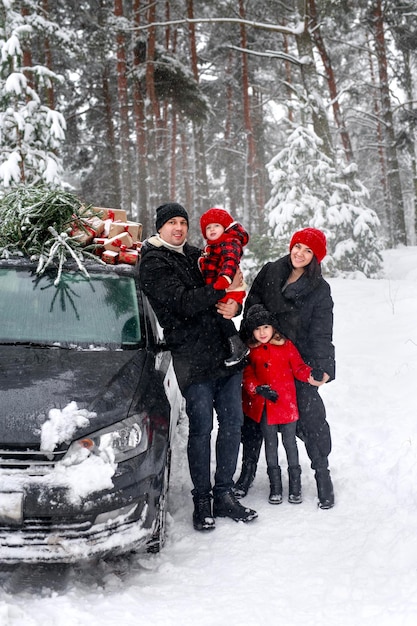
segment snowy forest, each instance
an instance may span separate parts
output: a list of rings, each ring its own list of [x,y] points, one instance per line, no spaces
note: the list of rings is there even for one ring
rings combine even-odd
[[[142,222],[145,236],[153,234],[155,207],[168,200],[180,202],[190,211],[191,241],[198,243],[198,217],[211,206],[225,207],[252,234],[245,261],[249,271],[286,251],[292,231],[310,225],[325,231],[330,249],[324,266],[331,276],[360,274],[378,278],[382,265],[382,249],[416,244],[417,165],[416,101],[417,0],[163,0],[0,0],[0,199],[18,185],[45,185],[70,191],[92,206],[124,208],[130,218]]]

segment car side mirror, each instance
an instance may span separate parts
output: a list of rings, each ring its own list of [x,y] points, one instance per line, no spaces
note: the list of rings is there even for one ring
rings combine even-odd
[[[121,343],[125,346],[127,345],[131,345],[135,346],[139,343],[140,339],[139,325],[138,320],[136,316],[133,316],[127,320],[124,325],[122,331]]]

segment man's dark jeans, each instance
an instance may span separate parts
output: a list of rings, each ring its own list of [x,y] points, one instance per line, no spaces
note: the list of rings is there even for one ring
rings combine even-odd
[[[213,429],[213,409],[216,413],[218,421],[218,430],[216,442],[216,467],[213,491],[215,497],[232,489],[233,485],[233,476],[235,472],[238,457],[243,419],[241,393],[242,374],[238,373],[231,376],[189,385],[184,392],[186,403],[186,410],[189,421],[189,434],[187,450],[189,466],[192,481],[194,486],[193,495],[202,495],[210,493],[211,489],[210,469],[211,455],[211,433]]]

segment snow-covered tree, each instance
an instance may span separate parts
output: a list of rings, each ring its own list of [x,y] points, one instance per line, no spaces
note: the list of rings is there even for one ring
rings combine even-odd
[[[283,254],[288,252],[288,243],[293,232],[309,226],[324,230],[328,243],[328,255],[324,263],[326,270],[333,275],[342,273],[347,275],[358,271],[369,277],[376,277],[381,270],[382,260],[380,253],[382,246],[378,236],[379,220],[375,212],[366,206],[368,191],[357,177],[355,164],[344,165],[340,164],[335,165],[334,161],[322,151],[321,140],[310,127],[300,126],[293,126],[289,129],[285,147],[268,163],[267,168],[272,187],[271,196],[266,205],[272,234],[276,240],[276,251]]]
[[[46,91],[53,81],[59,80],[58,76],[45,66],[33,64],[30,47],[32,37],[46,32],[47,26],[45,17],[36,13],[36,4],[32,7],[28,4],[13,0],[0,0],[0,190],[21,182],[32,184],[40,181],[52,184],[59,184],[62,166],[58,151],[65,137],[65,120],[61,114],[43,102],[40,94]]]

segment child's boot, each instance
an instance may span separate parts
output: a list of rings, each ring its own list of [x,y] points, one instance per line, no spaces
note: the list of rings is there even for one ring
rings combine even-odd
[[[270,482],[270,493],[268,501],[272,504],[278,504],[282,503],[282,489],[281,470],[279,466],[275,467],[269,467],[267,470]]]
[[[249,353],[249,349],[241,339],[238,334],[237,334],[227,339],[231,350],[231,354],[224,362],[226,366],[232,366],[237,364],[244,359],[245,356]]]
[[[293,466],[288,468],[289,482],[289,491],[288,502],[297,504],[302,502],[301,487],[301,468],[298,464],[298,466]]]

